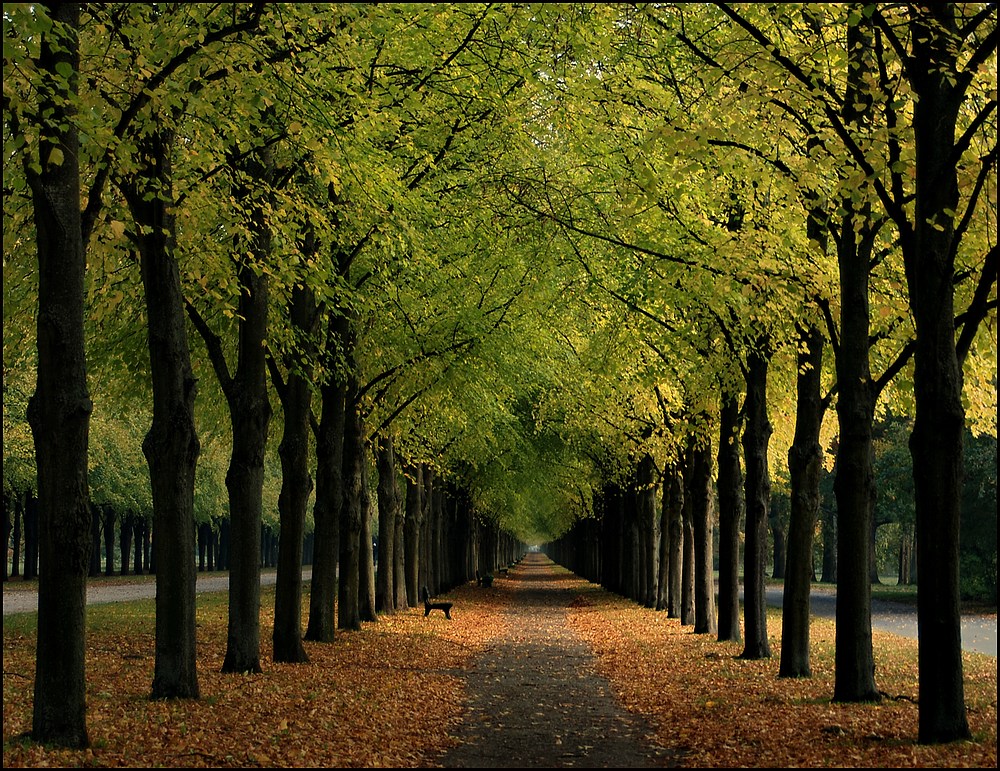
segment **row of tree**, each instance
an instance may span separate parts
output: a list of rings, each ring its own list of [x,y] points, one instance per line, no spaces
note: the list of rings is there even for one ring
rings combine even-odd
[[[835,446],[839,588],[836,699],[877,699],[871,656],[869,553],[874,498],[873,425],[879,410],[911,411],[921,609],[921,741],[967,736],[958,627],[959,484],[967,403],[974,429],[995,434],[996,287],[995,196],[995,10],[988,4],[878,6],[794,4],[240,4],[5,5],[5,272],[5,472],[37,490],[40,527],[39,631],[34,737],[75,746],[87,742],[83,700],[85,587],[91,553],[91,463],[106,477],[136,464],[115,463],[115,447],[141,448],[149,471],[107,485],[151,514],[158,589],[154,697],[197,697],[194,639],[195,523],[228,510],[230,592],[226,671],[258,671],[261,522],[275,509],[279,535],[274,658],[299,662],[302,546],[310,504],[315,546],[308,638],[320,640],[402,603],[424,581],[435,592],[515,556],[520,542],[539,543],[600,520],[619,545],[655,518],[651,480],[665,478],[663,513],[692,510],[697,626],[714,625],[709,597],[712,478],[719,491],[720,573],[733,597],[741,510],[745,507],[746,657],[768,656],[763,591],[773,466],[787,466],[791,495],[785,606],[798,607],[807,595],[824,447]],[[601,560],[610,580],[653,603],[670,600],[649,577],[658,545],[641,536],[636,577],[624,557]],[[808,674],[808,623],[784,625],[783,674]],[[370,524],[373,498],[380,518],[379,585],[370,593]],[[103,442],[142,416],[142,441]],[[14,387],[31,395],[24,418],[7,408]],[[735,625],[720,594],[719,627]]]

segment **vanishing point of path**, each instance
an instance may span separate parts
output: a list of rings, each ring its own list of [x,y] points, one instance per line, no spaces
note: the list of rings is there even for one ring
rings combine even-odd
[[[568,624],[567,609],[578,593],[573,586],[579,579],[567,573],[558,573],[549,559],[542,554],[530,553],[511,571],[508,579],[496,584],[494,591],[511,592],[506,634],[463,671],[469,700],[467,716],[455,735],[462,743],[441,757],[444,768],[647,768],[676,766],[678,759],[672,752],[654,744],[652,726],[620,706],[607,680],[596,672],[591,651]]]

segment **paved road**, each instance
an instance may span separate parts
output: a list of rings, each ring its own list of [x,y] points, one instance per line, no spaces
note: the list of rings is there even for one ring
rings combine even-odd
[[[917,639],[917,615],[915,607],[906,604],[883,601],[872,599],[872,627],[876,629],[912,639]],[[973,651],[997,657],[997,616],[964,615],[962,619],[962,645],[964,650]],[[836,594],[833,588],[814,589],[810,596],[810,607],[813,615],[834,618],[836,613]],[[767,589],[766,594],[767,604],[777,607],[782,607],[782,589]]]
[[[551,559],[531,552],[511,572],[499,591],[511,594],[509,605],[503,610],[506,632],[457,674],[465,681],[469,712],[452,734],[461,742],[440,758],[441,767],[468,769],[507,768],[657,768],[678,766],[678,754],[655,744],[655,728],[645,718],[623,709],[610,683],[595,671],[594,653],[568,623],[568,608],[578,593],[581,580],[553,570]]]
[[[917,640],[917,619],[915,607],[909,605],[873,600],[873,628]],[[962,637],[963,649],[997,656],[997,616],[967,615],[962,618]],[[144,583],[105,585],[88,585],[88,603],[93,604],[155,597],[155,583],[149,581]],[[37,594],[22,588],[10,588],[5,582],[3,594],[3,614],[37,611]],[[835,618],[836,596],[833,588],[821,587],[811,593],[811,610],[814,615]],[[228,575],[198,575],[197,588],[199,592],[227,591],[228,587]],[[782,589],[768,589],[767,594],[768,604],[781,608],[782,600]],[[262,572],[262,585],[274,584],[275,579],[274,569]],[[311,568],[305,568],[302,576],[307,581],[311,576]]]
[[[123,601],[155,598],[156,591],[155,580],[147,579],[136,583],[90,583],[87,588],[87,600],[89,605]],[[37,611],[37,592],[24,587],[10,586],[5,582],[3,593],[3,615]],[[197,579],[197,593],[226,592],[229,586],[229,574],[216,574],[198,574]],[[275,569],[261,571],[261,586],[273,585],[277,579]],[[311,568],[304,568],[303,580],[311,579]]]

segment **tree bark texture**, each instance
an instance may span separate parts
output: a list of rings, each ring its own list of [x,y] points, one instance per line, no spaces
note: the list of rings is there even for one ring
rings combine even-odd
[[[297,663],[309,661],[303,645],[301,625],[303,544],[308,501],[313,485],[309,470],[309,441],[312,388],[303,373],[307,357],[306,352],[291,352],[285,356],[287,376],[283,386],[278,387],[283,411],[283,435],[278,449],[282,470],[282,484],[278,501],[279,518],[280,522],[272,641],[274,662]],[[315,313],[312,291],[300,285],[293,288],[289,310],[291,325],[300,335],[302,340],[310,340]]]
[[[405,565],[404,566],[407,604],[417,608],[420,589],[420,549],[423,514],[423,470],[421,464],[415,464],[408,467],[405,475],[406,485],[405,502],[406,510],[404,528]]]
[[[238,361],[235,377],[226,380],[224,388],[229,409],[233,436],[233,448],[226,481],[230,506],[230,574],[227,648],[222,671],[229,673],[260,672],[260,577],[262,502],[266,445],[272,411],[267,393],[265,351],[268,311],[268,289],[266,275],[256,275],[250,266],[243,264],[238,271],[240,285]]]
[[[668,617],[680,619],[681,615],[683,556],[683,517],[684,491],[682,471],[682,462],[677,461],[668,465],[667,478],[665,482],[665,505],[668,510],[669,534]]]
[[[779,669],[779,677],[807,677],[811,675],[809,647],[810,633],[810,591],[813,572],[813,536],[819,510],[819,485],[822,468],[822,448],[819,441],[823,417],[823,406],[821,394],[821,375],[824,338],[815,326],[806,325],[799,328],[799,348],[797,374],[797,407],[794,439],[788,453],[788,461],[791,484],[791,505],[787,567],[783,593],[782,616],[782,640]]]
[[[376,599],[376,588],[373,535],[373,519],[374,515],[370,485],[367,445],[362,444],[362,481],[361,490],[362,528],[359,541],[360,560],[359,567],[359,613],[362,621],[373,622],[377,620]]]
[[[919,653],[919,742],[926,743],[946,742],[971,737],[965,710],[960,625],[959,556],[960,504],[962,495],[964,408],[962,402],[963,373],[956,351],[954,317],[955,256],[957,248],[955,213],[959,206],[956,128],[966,86],[958,72],[957,27],[953,4],[928,4],[916,7],[912,12],[913,55],[910,63],[915,94],[914,127],[916,154],[916,206],[912,241],[904,241],[904,257],[911,308],[916,327],[914,386],[916,417],[910,442],[915,486],[919,582],[918,603]]]
[[[693,455],[692,486],[693,499],[694,559],[695,572],[694,593],[695,604],[694,633],[699,634],[716,634],[718,629],[715,600],[713,524],[714,505],[713,501],[711,441],[704,437],[695,447]]]
[[[695,621],[695,551],[694,518],[695,495],[694,486],[694,438],[690,436],[686,450],[682,473],[683,487],[682,522],[682,540],[680,621],[682,625],[693,625]]]
[[[743,438],[743,444],[746,472],[745,482],[746,524],[744,566],[744,624],[745,642],[741,658],[750,659],[770,658],[771,653],[767,633],[767,621],[765,591],[768,516],[771,490],[768,461],[768,446],[772,430],[767,411],[767,383],[770,354],[770,340],[762,334],[753,343],[747,355],[746,398],[746,425]]]
[[[637,510],[640,528],[644,535],[642,539],[644,574],[642,603],[649,608],[655,608],[657,600],[659,547],[660,537],[657,509],[657,489],[655,481],[655,460],[651,455],[645,454],[639,463],[638,476],[638,491]]]
[[[875,497],[874,476],[873,423],[875,396],[869,361],[870,310],[869,292],[872,233],[869,205],[844,197],[845,212],[837,246],[841,295],[841,344],[836,364],[839,393],[837,409],[840,428],[835,489],[838,512],[836,639],[834,700],[846,702],[878,700],[878,691],[875,685],[871,625],[871,592],[869,576],[869,544]],[[849,85],[845,100],[845,117],[851,125],[859,125],[868,109],[857,109],[872,99],[863,90],[864,79],[870,70],[871,34],[861,23],[848,27]]]
[[[340,533],[340,520],[343,503],[343,443],[344,439],[346,384],[334,375],[320,387],[321,406],[319,423],[316,427],[316,458],[317,470],[316,493],[313,512],[315,545],[310,592],[310,607],[305,639],[313,641],[330,642],[334,640],[337,623],[336,610]],[[343,315],[329,310],[328,321],[328,346],[337,345],[343,334]],[[335,359],[331,352],[328,361]]]
[[[343,460],[344,497],[341,521],[340,544],[340,571],[338,601],[338,625],[341,629],[357,630],[361,627],[360,604],[361,537],[364,517],[368,514],[363,498],[364,455],[363,450],[363,425],[357,402],[357,384],[353,372],[349,377],[346,403]]]
[[[376,611],[382,613],[392,613],[395,609],[396,537],[397,523],[400,507],[400,499],[398,487],[396,459],[392,439],[387,437],[380,440],[376,453],[378,476],[377,496],[378,500],[379,534],[378,565],[376,588]]]
[[[152,698],[197,698],[199,694],[196,667],[196,641],[194,539],[194,491],[196,466],[200,448],[194,421],[196,382],[191,365],[180,273],[174,255],[175,226],[172,206],[172,135],[164,130],[150,133],[139,141],[138,151],[145,164],[122,188],[135,222],[145,298],[153,398],[153,420],[142,446],[149,468],[152,492],[156,563],[163,567],[156,573],[156,650]]]
[[[38,67],[47,76],[39,93],[39,116],[58,128],[45,128],[40,147],[41,172],[26,170],[32,194],[38,249],[37,382],[27,410],[34,441],[38,477],[39,545],[38,621],[32,733],[34,741],[72,748],[89,746],[86,722],[85,641],[86,582],[91,546],[87,455],[91,402],[87,386],[84,331],[84,294],[85,258],[80,207],[79,144],[74,115],[77,89],[79,5],[66,3],[46,8],[54,27],[41,37]],[[67,65],[72,74],[67,82],[59,73]],[[56,151],[62,154],[62,162],[56,162]]]
[[[743,492],[743,476],[740,462],[739,445],[739,433],[740,407],[736,396],[724,391],[720,412],[720,440],[717,455],[718,474],[717,483],[719,503],[719,572],[718,641],[742,642],[742,634],[740,622],[739,587],[739,547],[744,505]]]

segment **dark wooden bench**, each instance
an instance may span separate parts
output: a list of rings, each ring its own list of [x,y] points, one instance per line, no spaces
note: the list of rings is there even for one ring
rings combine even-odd
[[[477,585],[481,586],[490,587],[492,586],[494,578],[492,574],[488,574],[482,577],[477,569],[476,574]]]
[[[425,617],[429,615],[432,610],[439,610],[443,611],[446,618],[451,619],[450,613],[453,603],[441,601],[431,601],[428,588],[424,586],[421,593],[425,609]]]

